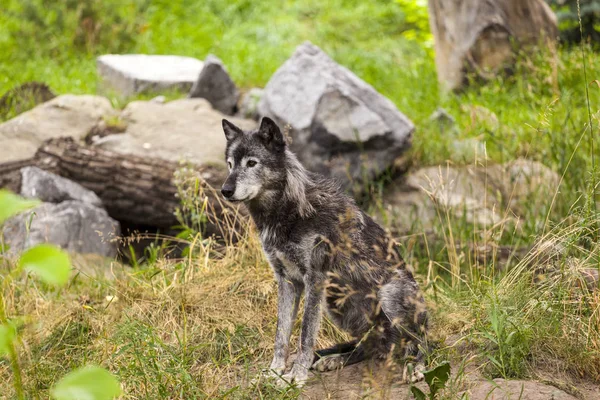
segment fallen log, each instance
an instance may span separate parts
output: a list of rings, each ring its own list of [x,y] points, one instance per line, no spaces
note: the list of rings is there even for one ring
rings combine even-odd
[[[20,169],[24,167],[35,165],[34,159],[24,159],[26,160],[21,160],[0,164],[0,188],[8,189],[14,192],[20,192],[21,186],[21,176]]]
[[[20,191],[20,168],[27,166],[34,166],[69,179],[96,193],[100,198],[109,215],[119,221],[134,225],[169,229],[180,224],[175,211],[180,209],[182,203],[180,195],[186,192],[197,196],[196,201],[203,214],[201,218],[205,224],[205,235],[215,235],[225,239],[235,241],[240,233],[240,224],[243,214],[240,209],[222,201],[217,190],[225,179],[226,173],[222,168],[206,165],[184,165],[164,160],[150,159],[108,151],[89,146],[82,146],[70,137],[66,138],[51,139],[43,143],[32,159],[8,163],[0,165],[0,187],[6,187],[16,192]]]

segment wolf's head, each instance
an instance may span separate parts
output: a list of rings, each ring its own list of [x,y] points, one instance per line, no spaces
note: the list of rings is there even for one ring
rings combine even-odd
[[[229,175],[222,187],[221,193],[227,200],[245,202],[258,198],[268,193],[275,193],[279,190],[284,190],[286,179],[286,144],[282,133],[274,121],[264,116],[258,129],[253,131],[244,131],[225,119],[222,122],[224,132],[227,140],[226,159],[229,171]]]

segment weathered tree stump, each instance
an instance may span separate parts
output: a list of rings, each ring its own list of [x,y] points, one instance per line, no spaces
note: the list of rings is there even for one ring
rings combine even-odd
[[[548,5],[542,0],[429,0],[430,23],[435,42],[436,60],[438,78],[445,90],[456,90],[463,87],[468,73],[474,73],[487,80],[510,68],[514,61],[515,50],[524,45],[535,45],[555,42],[558,32],[556,17]]]
[[[155,159],[151,160],[139,157],[117,153],[79,144],[71,138],[60,138],[47,141],[40,147],[32,159],[15,162],[0,164],[0,187],[6,187],[16,192],[20,191],[20,169],[25,166],[34,166],[69,179],[96,193],[100,198],[109,215],[117,220],[131,224],[161,228],[170,228],[179,224],[175,212],[180,206],[176,176],[176,171],[181,171],[183,167],[176,163]],[[216,167],[195,165],[187,170],[193,181],[197,176],[201,195],[206,197],[206,235],[216,235],[226,239],[236,239],[239,227],[240,210],[222,201],[218,192],[213,188],[219,188],[226,177],[226,172]]]

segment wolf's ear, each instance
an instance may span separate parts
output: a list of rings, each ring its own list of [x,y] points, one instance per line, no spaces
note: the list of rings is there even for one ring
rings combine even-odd
[[[222,123],[223,131],[224,131],[227,141],[231,141],[235,139],[235,138],[243,134],[243,131],[239,128],[230,122],[223,118]]]
[[[267,117],[263,117],[261,123],[258,133],[261,138],[267,146],[275,149],[282,150],[285,146],[285,140],[283,135],[281,131],[277,125],[274,121]]]

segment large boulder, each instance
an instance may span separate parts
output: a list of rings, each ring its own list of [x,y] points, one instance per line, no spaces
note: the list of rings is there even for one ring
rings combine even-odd
[[[185,160],[200,164],[208,163],[221,165],[225,165],[224,156],[226,140],[222,130],[222,120],[224,115],[213,109],[208,101],[204,99],[181,99],[162,104],[150,101],[138,101],[128,104],[120,116],[120,122],[123,126],[124,133],[109,135],[98,140],[96,144],[102,148],[126,154],[132,154],[151,158],[155,157],[176,162]],[[252,129],[256,127],[255,121],[227,117],[233,122],[244,129]]]
[[[32,157],[42,142],[51,138],[68,136],[78,139],[85,137],[90,131],[103,117],[113,115],[114,111],[108,99],[102,97],[87,95],[61,95],[0,125],[0,162],[8,162]]]
[[[51,243],[59,246],[71,252],[80,253],[93,253],[108,257],[115,257],[117,253],[116,237],[120,234],[120,227],[118,222],[111,218],[103,208],[100,199],[92,192],[74,182],[34,167],[21,168],[22,180],[21,195],[28,198],[37,198],[45,202],[40,205],[6,221],[2,229],[5,242],[9,245],[10,251],[16,253],[41,243]]]
[[[189,98],[203,98],[209,101],[214,108],[224,114],[231,115],[235,113],[239,96],[239,92],[235,84],[229,75],[224,65],[220,59],[212,55],[208,55],[204,62],[204,66],[201,71],[189,94]]]
[[[144,92],[157,92],[166,90],[177,89],[189,91],[203,67],[203,62],[195,58],[169,55],[156,55],[134,54],[118,55],[110,54],[97,57],[97,69],[101,80],[100,87],[101,92],[115,91],[122,96],[128,96]]]
[[[393,164],[394,160],[409,148],[414,127],[413,123],[398,110],[393,103],[347,69],[335,62],[319,48],[307,42],[299,46],[293,55],[274,74],[264,90],[259,106],[259,114],[273,118],[281,124],[291,126],[292,148],[307,168],[336,178],[355,192],[360,192],[364,187],[365,181],[372,180]]]
[[[102,203],[98,196],[93,192],[70,180],[35,167],[25,167],[20,170],[22,178],[21,183],[21,196],[28,198],[36,198],[44,202],[55,203],[71,200],[79,201],[97,207],[102,207]]]
[[[10,252],[17,253],[41,243],[51,243],[57,245],[70,252],[86,254],[91,253],[114,258],[117,254],[117,246],[114,241],[119,232],[119,223],[109,217],[105,210],[83,202],[70,200],[60,203],[43,203],[37,207],[12,218],[5,222],[3,229],[5,243],[9,246]]]
[[[447,224],[447,219],[462,220],[471,225],[487,227],[509,220],[513,221],[531,211],[542,210],[558,186],[560,178],[555,172],[538,162],[522,159],[518,159],[509,163],[484,166],[438,166],[421,168],[398,179],[387,188],[383,198],[383,206],[377,217],[390,224],[397,232],[404,234],[431,231],[436,223]]]

